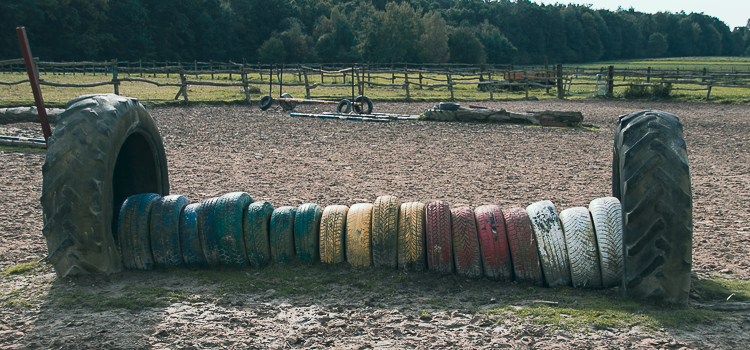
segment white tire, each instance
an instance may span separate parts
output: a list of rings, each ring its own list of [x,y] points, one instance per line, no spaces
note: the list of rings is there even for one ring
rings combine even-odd
[[[598,251],[594,229],[589,211],[586,207],[575,207],[564,210],[560,213],[560,218],[562,225],[570,264],[572,285],[576,288],[597,288],[601,287],[602,283],[601,271]]]
[[[622,222],[621,205],[619,200],[614,197],[605,197],[593,200],[589,206],[596,236],[599,253],[603,287],[617,286],[621,283],[623,267],[623,256],[622,235],[623,229]]]
[[[540,260],[543,272],[547,285],[551,287],[571,284],[570,266],[566,249],[564,234],[561,227],[558,215],[552,202],[547,200],[530,204],[526,209],[537,241]]]

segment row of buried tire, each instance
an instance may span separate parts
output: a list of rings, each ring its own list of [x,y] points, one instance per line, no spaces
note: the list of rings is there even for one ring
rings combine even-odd
[[[469,207],[450,208],[448,203],[441,201],[425,204],[418,202],[401,203],[394,196],[381,196],[372,204],[334,205],[323,208],[310,202],[297,207],[285,206],[274,209],[267,201],[254,202],[246,192],[235,192],[193,204],[180,195],[139,194],[128,198],[121,208],[118,222],[117,241],[125,268],[143,270],[184,266],[211,267],[262,267],[271,263],[284,264],[296,259],[306,263],[338,264],[346,262],[355,267],[388,267],[415,271],[428,270],[443,274],[456,273],[462,277],[521,282],[542,286],[568,285],[593,288],[619,285],[622,273],[622,224],[620,202],[614,197],[598,198],[587,207],[568,208],[558,215],[552,201],[541,201],[524,208],[501,209],[495,205],[484,205],[473,210]]]

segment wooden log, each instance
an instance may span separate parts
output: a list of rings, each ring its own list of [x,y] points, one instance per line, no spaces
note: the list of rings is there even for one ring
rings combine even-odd
[[[5,124],[29,122],[39,123],[39,117],[36,107],[17,107],[13,108],[0,108],[0,124]],[[52,108],[46,108],[49,123],[55,123],[58,115],[65,111],[64,109]]]
[[[577,111],[529,111],[525,113],[510,112],[505,110],[464,108],[462,107],[455,111],[437,110],[428,110],[424,112],[424,120],[449,121],[480,122],[493,122],[523,124],[542,125],[550,122],[569,123],[579,123],[583,121],[583,115]]]

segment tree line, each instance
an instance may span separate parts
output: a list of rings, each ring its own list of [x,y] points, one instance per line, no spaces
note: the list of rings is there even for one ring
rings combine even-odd
[[[361,0],[357,1],[337,0],[3,0],[0,4],[0,60],[21,57],[15,31],[16,26],[26,26],[34,55],[48,61],[101,60],[242,61],[272,63],[331,62],[521,64],[542,64],[546,57],[550,63],[570,63],[654,57],[708,56],[750,56],[750,24],[730,30],[722,20],[699,13],[641,13],[633,9],[595,10],[586,5],[538,4],[525,0]]]

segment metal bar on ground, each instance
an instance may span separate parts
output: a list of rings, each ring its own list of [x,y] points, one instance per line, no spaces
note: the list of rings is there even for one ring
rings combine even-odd
[[[27,36],[25,31],[25,27],[17,27],[16,29],[23,56],[24,56],[24,61],[29,78],[38,113],[43,132],[45,143],[48,143],[51,136],[51,129],[49,124],[39,83],[35,65],[33,61]]]
[[[360,121],[379,122],[389,122],[391,119],[379,118],[358,117],[348,115],[326,114],[320,114],[298,113],[291,113],[290,116],[299,117],[313,117],[329,119],[352,120]]]

